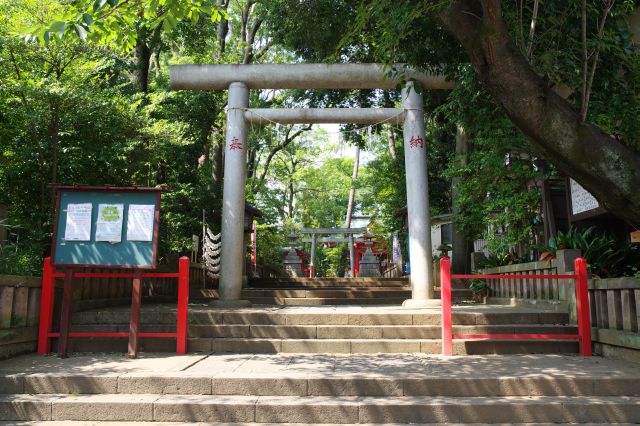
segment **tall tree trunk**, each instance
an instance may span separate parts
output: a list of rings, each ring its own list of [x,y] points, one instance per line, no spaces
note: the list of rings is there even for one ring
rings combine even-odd
[[[222,55],[225,51],[226,45],[226,39],[228,32],[229,28],[229,24],[227,19],[223,16],[220,20],[218,24],[218,31],[217,36],[220,47],[220,52]],[[226,11],[228,7],[228,0],[219,0],[218,4],[220,9]]]
[[[57,177],[58,165],[58,144],[59,122],[60,118],[59,113],[59,103],[57,99],[52,99],[50,106],[50,110],[51,116],[50,115],[49,133],[51,145],[51,183],[57,183],[58,175]]]
[[[470,254],[473,248],[473,243],[469,239],[464,231],[454,222],[452,236],[452,271],[457,274],[464,274],[470,272]],[[459,124],[457,127],[455,141],[455,153],[460,165],[465,165],[468,163],[469,137],[468,133]],[[459,176],[452,179],[452,213],[456,219],[460,213],[459,198],[460,197],[458,186],[462,180]]]
[[[293,219],[294,215],[294,194],[295,196],[294,189],[293,180],[289,180],[288,185],[288,198],[287,202],[288,208],[288,215],[290,219]]]
[[[640,154],[594,125],[582,122],[580,116],[567,101],[555,93],[547,82],[535,72],[519,51],[514,47],[502,16],[499,0],[456,0],[436,16],[448,32],[460,42],[467,53],[479,79],[489,93],[505,111],[513,123],[530,139],[532,144],[560,171],[572,177],[595,196],[604,207],[636,226],[640,224]]]
[[[151,50],[148,44],[148,32],[142,28],[138,33],[138,43],[135,49],[136,61],[135,80],[138,86],[139,91],[143,93],[148,93],[149,76],[149,72],[151,56]]]
[[[356,183],[358,174],[359,164],[360,148],[356,147],[355,159],[353,168],[352,177],[352,182],[349,194],[347,211],[345,221],[345,228],[351,228],[351,220],[354,206],[356,189]]]
[[[393,129],[392,126],[388,125],[386,129],[388,146],[389,153],[393,161],[397,159],[396,142],[395,134]]]

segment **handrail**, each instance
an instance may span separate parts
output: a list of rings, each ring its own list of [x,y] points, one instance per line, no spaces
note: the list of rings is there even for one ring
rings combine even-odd
[[[453,355],[452,340],[457,339],[572,339],[579,341],[579,351],[582,356],[591,356],[592,354],[589,314],[588,283],[585,258],[576,258],[574,264],[576,274],[532,275],[527,274],[515,275],[489,274],[451,274],[449,257],[440,259],[442,313],[442,354],[446,356]],[[451,282],[451,278],[464,279],[534,279],[571,279],[576,281],[576,305],[578,325],[578,334],[462,334],[452,335]]]

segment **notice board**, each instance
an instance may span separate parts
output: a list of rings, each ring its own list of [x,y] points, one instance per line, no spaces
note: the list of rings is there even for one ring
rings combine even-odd
[[[56,187],[56,204],[52,253],[53,265],[60,266],[133,268],[138,269],[152,269],[156,267],[159,219],[160,215],[160,194],[163,188],[78,187]]]

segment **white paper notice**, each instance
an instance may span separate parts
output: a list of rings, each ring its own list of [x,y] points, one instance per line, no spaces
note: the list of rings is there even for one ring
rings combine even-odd
[[[122,228],[123,222],[123,216],[124,204],[99,204],[98,209],[98,216],[95,240],[98,241],[104,241],[116,243],[121,241]]]
[[[91,227],[92,203],[84,203],[82,204],[68,204],[66,209],[67,213],[66,224],[64,239],[67,241],[89,241],[91,236]]]
[[[575,181],[570,178],[571,205],[572,203],[572,214],[575,215],[592,210],[597,209],[600,205],[596,198]]]
[[[155,205],[148,205],[130,204],[128,209],[127,230],[127,240],[132,241],[152,241],[153,239],[155,209]]]

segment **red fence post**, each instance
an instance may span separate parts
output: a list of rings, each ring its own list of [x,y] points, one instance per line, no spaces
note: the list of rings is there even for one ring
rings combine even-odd
[[[451,281],[450,260],[448,257],[440,258],[440,265],[441,283],[440,288],[441,296],[442,316],[441,320],[442,328],[442,355],[448,356],[452,356],[452,319],[451,296]]]
[[[55,292],[55,277],[54,279],[55,268],[52,266],[50,257],[46,257],[44,261],[41,294],[41,298],[38,341],[38,354],[46,354],[50,352],[51,348],[51,342],[48,335],[51,331],[52,325],[53,307]]]
[[[590,315],[588,293],[588,280],[586,259],[582,258],[576,258],[574,264],[576,279],[576,306],[578,326],[579,348],[581,356],[592,356],[592,351]]]
[[[189,281],[189,276],[190,262],[188,257],[182,257],[179,259],[178,280],[178,295],[177,318],[176,343],[176,354],[187,354],[187,338],[188,316]]]

